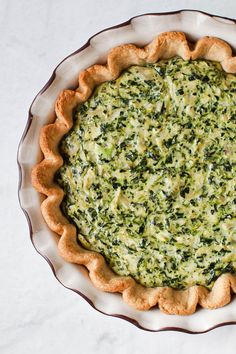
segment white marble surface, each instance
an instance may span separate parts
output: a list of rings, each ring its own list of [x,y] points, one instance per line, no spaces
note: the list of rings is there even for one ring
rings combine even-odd
[[[144,353],[216,353],[233,353],[236,331],[236,325],[217,329],[209,333],[200,335],[191,335],[173,332],[153,333],[142,331],[122,320],[105,316],[92,309],[84,300],[74,293],[62,287],[55,279],[48,265],[35,251],[30,243],[28,228],[25,218],[18,205],[17,195],[18,171],[16,164],[16,150],[26,122],[28,108],[33,98],[48,79],[52,71],[61,59],[82,45],[94,33],[106,27],[122,22],[135,15],[150,12],[170,11],[185,8],[198,9],[225,16],[236,17],[236,1],[224,1],[220,0],[202,1],[164,0],[160,1],[142,0],[93,0],[56,0],[52,1],[34,0],[0,0],[0,76],[1,130],[0,149],[1,159],[0,188],[1,206],[0,210],[1,230],[0,265],[0,354],[53,353],[112,353],[117,354]]]

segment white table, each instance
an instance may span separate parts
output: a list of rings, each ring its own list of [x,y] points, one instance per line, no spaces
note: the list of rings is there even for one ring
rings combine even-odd
[[[223,327],[202,335],[192,335],[174,332],[151,333],[140,330],[128,323],[119,319],[104,316],[93,309],[84,300],[74,293],[62,287],[55,279],[48,265],[35,251],[30,243],[27,222],[18,205],[17,190],[18,170],[16,164],[16,149],[26,123],[28,107],[36,94],[49,78],[53,69],[64,57],[84,44],[88,37],[102,29],[124,21],[133,16],[141,13],[167,11],[183,8],[198,9],[212,13],[230,17],[236,17],[236,2],[232,0],[191,1],[169,0],[156,1],[146,0],[85,0],[56,0],[52,1],[34,0],[0,0],[0,99],[1,145],[0,196],[1,200],[0,217],[1,222],[0,271],[0,353],[7,354],[21,354],[100,353],[126,354],[135,353],[182,353],[234,353],[236,326]]]

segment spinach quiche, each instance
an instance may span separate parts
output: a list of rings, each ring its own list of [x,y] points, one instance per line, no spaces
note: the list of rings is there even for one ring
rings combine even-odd
[[[32,182],[36,189],[46,196],[42,204],[42,213],[49,227],[60,236],[58,244],[59,252],[66,261],[86,266],[91,280],[99,290],[122,293],[124,301],[138,310],[146,310],[158,305],[162,312],[173,314],[192,314],[199,303],[204,308],[218,308],[230,302],[232,292],[236,292],[236,160],[236,60],[229,45],[217,38],[203,37],[194,44],[188,42],[184,34],[176,31],[161,34],[143,49],[129,43],[112,49],[109,53],[106,65],[93,65],[79,74],[79,87],[75,90],[64,90],[55,103],[56,121],[44,127],[40,134],[40,145],[45,158],[32,170]]]

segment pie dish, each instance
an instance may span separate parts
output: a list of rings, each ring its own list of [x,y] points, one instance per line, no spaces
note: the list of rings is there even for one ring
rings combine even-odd
[[[236,20],[217,16],[194,10],[180,10],[175,12],[146,14],[137,16],[123,23],[104,30],[94,35],[80,48],[68,56],[57,66],[46,84],[36,96],[29,109],[28,121],[19,145],[17,158],[19,169],[19,199],[21,207],[28,221],[31,240],[36,250],[48,263],[58,281],[64,286],[81,296],[95,309],[104,314],[125,320],[142,329],[153,331],[173,330],[191,333],[202,333],[223,325],[235,324],[235,301],[231,301],[228,305],[213,311],[199,307],[197,311],[189,316],[170,316],[160,311],[157,305],[148,311],[139,311],[125,304],[120,295],[115,293],[102,292],[93,286],[83,267],[65,261],[58,253],[58,235],[51,231],[42,217],[40,206],[44,197],[32,187],[31,178],[31,172],[34,165],[42,160],[42,153],[37,143],[41,128],[46,124],[54,122],[55,118],[54,104],[61,91],[67,88],[74,88],[78,86],[77,77],[81,71],[96,63],[106,63],[107,54],[110,49],[125,43],[134,43],[141,48],[151,42],[157,34],[167,31],[181,31],[187,34],[187,38],[192,42],[196,42],[200,38],[207,35],[223,39],[235,50],[235,40]]]
[[[32,181],[35,188],[47,197],[42,203],[42,213],[49,227],[61,237],[58,244],[59,252],[66,261],[86,266],[92,283],[101,291],[121,293],[125,302],[138,310],[147,310],[158,304],[161,311],[170,314],[192,314],[198,305],[211,309],[221,307],[230,302],[231,292],[236,292],[235,262],[233,233],[235,226],[234,211],[235,187],[234,170],[235,147],[234,140],[234,110],[236,79],[236,60],[229,45],[220,39],[213,37],[203,37],[193,44],[188,42],[184,34],[180,32],[164,32],[143,48],[128,43],[114,48],[108,53],[107,64],[101,65],[95,64],[79,74],[79,87],[75,90],[64,90],[55,103],[56,120],[43,128],[40,134],[40,145],[45,158],[32,170]]]

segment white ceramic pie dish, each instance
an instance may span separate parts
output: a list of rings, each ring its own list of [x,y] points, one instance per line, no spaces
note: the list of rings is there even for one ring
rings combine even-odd
[[[105,63],[108,50],[120,44],[133,43],[142,46],[149,42],[161,32],[173,30],[185,32],[190,40],[196,40],[205,35],[215,36],[225,40],[236,50],[234,43],[236,43],[236,21],[196,11],[183,10],[171,13],[147,14],[135,17],[124,23],[102,31],[90,38],[86,44],[61,62],[54,71],[48,82],[35,98],[29,110],[29,116],[26,128],[19,146],[18,161],[20,173],[19,196],[21,206],[28,220],[32,242],[36,249],[48,262],[58,280],[66,287],[81,295],[96,309],[108,315],[116,316],[127,320],[139,327],[150,331],[171,330],[178,330],[193,333],[204,332],[221,325],[228,324],[236,324],[236,304],[235,300],[225,307],[213,311],[200,309],[191,316],[172,316],[161,313],[157,307],[144,313],[133,309],[125,304],[119,294],[104,293],[96,289],[91,283],[84,268],[65,262],[58,254],[57,248],[58,236],[49,229],[42,217],[40,207],[42,197],[32,188],[30,175],[32,167],[42,158],[38,142],[39,133],[42,126],[50,122],[55,118],[54,109],[54,103],[61,90],[76,87],[78,74],[82,70],[96,63]]]

